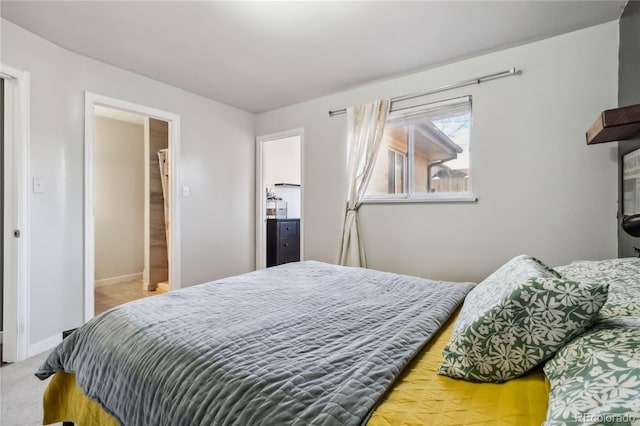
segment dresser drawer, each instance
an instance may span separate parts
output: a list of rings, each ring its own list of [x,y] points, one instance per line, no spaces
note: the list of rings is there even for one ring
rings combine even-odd
[[[278,223],[278,236],[281,238],[285,238],[299,235],[298,234],[298,221],[284,221]]]
[[[279,250],[280,250],[284,253],[288,254],[294,252],[298,252],[299,250],[299,243],[297,239],[293,238],[283,238],[279,240]]]
[[[279,264],[291,262],[295,262],[300,260],[299,249],[299,241],[296,236],[289,238],[283,238],[279,240],[277,256],[277,263]]]

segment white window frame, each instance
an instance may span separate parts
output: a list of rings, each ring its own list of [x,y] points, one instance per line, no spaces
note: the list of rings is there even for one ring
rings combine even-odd
[[[409,132],[407,143],[405,178],[407,192],[400,194],[377,194],[365,195],[362,202],[366,204],[409,203],[438,203],[461,202],[474,203],[479,200],[474,194],[470,183],[469,192],[463,193],[413,193],[413,169],[414,149],[413,132]],[[403,108],[390,113],[387,119],[388,123],[413,115],[420,115],[422,112],[427,113],[440,105],[445,108],[448,105],[454,105],[464,99],[468,100],[471,112],[472,106],[472,97],[469,95],[411,107]],[[473,176],[472,158],[470,155],[469,162],[469,176]],[[473,120],[471,113],[471,123]]]

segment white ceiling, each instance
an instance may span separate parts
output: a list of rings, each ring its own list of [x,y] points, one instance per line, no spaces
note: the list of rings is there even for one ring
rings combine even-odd
[[[282,107],[396,75],[403,74],[618,19],[627,0],[593,1],[368,1],[319,2],[179,1],[1,1],[0,10],[3,17],[67,49],[255,113]]]

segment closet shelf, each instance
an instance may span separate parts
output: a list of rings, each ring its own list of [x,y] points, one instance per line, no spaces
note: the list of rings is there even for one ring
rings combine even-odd
[[[586,133],[587,145],[606,142],[626,140],[640,137],[640,104],[612,109],[603,111]]]

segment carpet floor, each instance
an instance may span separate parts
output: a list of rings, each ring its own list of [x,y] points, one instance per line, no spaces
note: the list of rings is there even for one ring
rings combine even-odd
[[[0,425],[8,426],[42,425],[42,397],[49,380],[42,381],[34,376],[35,371],[45,359],[49,352],[48,351],[21,362],[10,364],[0,368]]]

